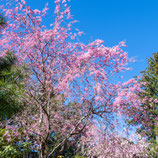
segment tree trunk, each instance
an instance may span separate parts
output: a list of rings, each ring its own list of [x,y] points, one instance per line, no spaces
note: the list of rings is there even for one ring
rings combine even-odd
[[[47,158],[47,153],[48,155],[47,150],[47,143],[43,143],[42,142],[41,147],[39,158]]]

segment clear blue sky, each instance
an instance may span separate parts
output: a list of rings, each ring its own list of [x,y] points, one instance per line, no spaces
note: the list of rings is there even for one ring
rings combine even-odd
[[[74,19],[81,22],[75,26],[86,33],[82,38],[83,41],[86,42],[97,39],[101,39],[105,41],[105,46],[112,46],[117,44],[122,40],[126,41],[128,46],[125,50],[129,53],[129,57],[137,57],[137,62],[129,65],[133,67],[133,71],[128,73],[127,78],[138,75],[140,71],[145,69],[146,65],[146,57],[151,56],[153,52],[158,52],[158,10],[157,12],[158,4],[158,0],[71,0],[70,4],[72,13]],[[41,9],[47,1],[49,4],[49,8],[51,8],[52,14],[55,6],[53,5],[54,0],[26,0],[34,9],[36,8]],[[50,16],[49,20],[53,19],[52,18],[51,13]]]
[[[157,12],[158,6],[158,0],[72,0],[71,4],[72,12],[74,18],[80,21],[80,28],[85,31],[87,40],[91,38],[95,39],[96,38],[100,38],[104,40],[106,46],[112,46],[118,43],[119,41],[124,40],[127,42],[127,46],[126,50],[128,51],[130,57],[137,57],[138,62],[131,65],[134,69],[132,72],[128,73],[130,77],[137,74],[146,67],[146,57],[151,56],[153,52],[158,52],[158,10]]]

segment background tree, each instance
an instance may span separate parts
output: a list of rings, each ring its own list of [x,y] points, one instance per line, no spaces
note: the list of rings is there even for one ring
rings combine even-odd
[[[11,53],[7,53],[6,57],[0,58],[0,116],[1,120],[8,119],[21,110],[24,105],[23,100],[23,82],[24,76],[21,72],[22,68],[23,67],[19,68],[16,66],[16,60],[15,56]]]
[[[140,84],[141,82],[141,88],[144,90],[140,92],[139,95],[142,101],[141,107],[142,108],[137,111],[135,111],[135,115],[133,115],[133,117],[129,122],[132,124],[138,125],[141,127],[136,131],[143,135],[147,136],[148,140],[150,143],[154,143],[154,146],[151,146],[156,149],[154,149],[156,153],[155,155],[157,155],[158,149],[158,107],[158,53],[153,53],[153,56],[148,58],[148,63],[147,61],[148,66],[145,70],[141,72],[141,77],[139,80]]]
[[[7,126],[6,121],[7,121],[11,122],[8,124],[13,125],[15,124],[12,121],[13,117],[15,117],[20,111],[24,109],[23,94],[24,90],[24,86],[23,81],[25,77],[24,73],[26,69],[24,66],[18,66],[17,59],[14,54],[11,50],[8,50],[5,54],[5,56],[1,56],[1,54],[4,54],[4,52],[0,52],[0,124],[2,125],[0,129],[0,157],[4,158],[7,157],[15,157],[20,158],[24,156],[24,155],[28,155],[30,154],[29,147],[29,143],[25,142],[18,144],[19,140],[18,138],[7,137],[6,135],[7,131],[6,126]],[[0,33],[4,31],[2,30],[6,28],[6,23],[5,19],[1,14],[0,17]],[[2,38],[1,34],[0,38]]]
[[[0,27],[3,27],[6,23],[4,18],[0,13]]]
[[[148,97],[146,98],[152,98],[154,100],[158,100],[158,53],[153,53],[153,56],[148,58],[148,66],[146,70],[141,72],[142,74],[142,79],[141,77],[140,82],[144,82],[147,84],[143,85],[142,84],[143,92],[140,94],[142,98]],[[151,128],[151,134],[149,138],[149,139],[154,140],[156,140],[157,134],[156,136],[156,131],[155,131],[157,126],[158,108],[158,103],[151,104],[151,100],[147,100],[146,102],[147,106],[144,106],[146,112],[150,119],[151,125],[150,130]],[[143,129],[143,126],[141,130],[145,130],[146,128],[144,127]],[[148,132],[147,130],[146,132]]]
[[[22,74],[22,67],[18,67],[16,61],[17,63],[17,60],[13,52],[10,51],[12,50],[8,50],[5,54],[7,55],[3,56],[0,56],[0,120],[8,119],[20,110],[21,110],[23,104],[22,101],[22,89],[24,76]],[[0,16],[0,28],[1,30],[5,28],[6,27],[6,23],[5,19],[1,14]],[[4,54],[2,51],[1,54]]]

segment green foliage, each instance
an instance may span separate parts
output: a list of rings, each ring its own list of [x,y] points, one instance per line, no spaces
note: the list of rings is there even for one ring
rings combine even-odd
[[[151,143],[149,147],[149,157],[156,158],[157,158],[158,152],[158,145],[155,141],[155,143]]]
[[[74,158],[84,158],[86,157],[76,155]]]
[[[0,26],[4,26],[6,23],[4,18],[0,13]]]
[[[0,158],[23,158],[24,155],[34,155],[35,158],[37,155],[37,153],[32,152],[31,149],[32,145],[31,142],[25,141],[25,139],[21,139],[17,137],[18,138],[13,137],[12,133],[10,130],[9,134],[5,135],[6,132],[9,132],[4,128],[0,128]]]
[[[10,139],[10,140],[8,143],[7,136],[4,136],[4,135],[6,131],[6,129],[0,129],[0,157],[3,158],[21,158],[22,156],[22,152],[21,154],[19,148],[16,144],[17,140],[13,139]]]
[[[158,101],[158,53],[153,53],[153,56],[148,58],[148,60],[147,64],[148,64],[147,68],[143,71],[141,73],[142,77],[138,80],[142,85],[142,87],[143,91],[139,93],[140,99],[145,101],[144,102],[141,106],[142,108],[142,110],[138,111],[133,111],[133,118],[132,116],[130,120],[127,120],[128,124],[135,125],[140,125],[140,129],[137,130],[137,132],[143,135],[145,134],[147,137],[148,141],[150,144],[149,149],[150,153],[150,157],[152,157],[156,158],[158,153],[158,103],[153,103],[153,100],[157,99]],[[140,117],[136,119],[132,119],[135,117],[135,113],[138,116]]]
[[[2,58],[0,58],[0,119],[3,120],[7,118],[8,120],[13,115],[21,110],[24,104],[23,99],[24,87],[23,80],[25,76],[21,73],[24,69],[25,68],[21,67],[20,68],[15,65],[16,59],[12,53],[8,53],[6,57]]]
[[[158,103],[152,103],[152,106],[150,99],[147,99],[143,106],[142,107],[144,110],[140,114],[140,116],[142,116],[141,120],[143,123],[143,117],[145,117],[143,113],[145,110],[146,112],[147,114],[150,121],[149,121],[146,123],[141,125],[141,129],[137,131],[140,133],[145,133],[148,137],[149,135],[148,139],[151,144],[149,148],[150,152],[153,157],[158,154],[158,143],[156,140],[156,139],[158,136],[158,123],[156,118],[158,118]],[[158,53],[153,53],[153,56],[148,59],[148,66],[145,70],[141,72],[142,76],[142,78],[138,81],[141,83],[147,83],[142,85],[143,92],[140,93],[140,98],[143,99],[146,97],[148,98],[152,98],[152,100],[158,99]],[[150,124],[149,123],[153,124],[150,127],[150,132],[146,126],[146,124]],[[132,120],[131,123],[133,123]]]
[[[8,51],[8,52],[5,57],[0,57],[0,121],[5,120],[3,119],[8,119],[21,110],[22,110],[24,103],[22,97],[23,99],[23,91],[24,89],[23,80],[25,76],[21,73],[26,69],[23,66],[19,67],[16,64],[17,61],[13,53],[12,53]],[[3,27],[6,23],[5,19],[0,13],[0,22],[1,30]]]
[[[25,72],[26,70],[27,69],[23,66],[19,67],[16,65],[17,61],[13,53],[12,53],[8,51],[8,52],[5,57],[0,57],[0,121],[5,121],[3,120],[8,119],[18,112],[23,109],[24,105],[25,104],[23,100],[24,92],[24,85],[23,81],[26,76],[25,76],[23,72]],[[23,141],[23,143],[19,143],[19,142],[18,138],[12,137],[12,133],[10,131],[9,133],[9,139],[7,134],[6,136],[5,133],[8,132],[5,128],[5,127],[1,128],[0,129],[0,158],[21,158],[23,157],[23,153],[26,152],[30,151],[30,146],[32,145],[28,142]],[[1,30],[5,25],[6,23],[4,18],[0,13],[0,22]]]
[[[148,83],[142,86],[142,87],[144,91],[140,94],[141,98],[147,97],[150,98],[154,99],[158,99],[158,53],[153,53],[153,57],[150,57],[148,60],[148,66],[146,70],[141,72],[142,74],[142,80],[141,78],[140,82],[145,82]],[[150,121],[153,125],[151,127],[152,135],[150,139],[154,141],[158,135],[156,133],[157,124],[156,122],[156,118],[158,115],[158,104],[156,103],[152,104],[152,107],[150,101],[146,101],[146,103],[147,107],[146,107],[145,111],[147,111],[147,113],[150,119]],[[142,130],[146,130],[146,128],[144,127],[142,127]],[[148,131],[145,132],[148,134]]]
[[[75,155],[74,158],[86,158],[86,157]],[[60,155],[56,158],[67,158],[67,155],[66,157],[61,155]]]

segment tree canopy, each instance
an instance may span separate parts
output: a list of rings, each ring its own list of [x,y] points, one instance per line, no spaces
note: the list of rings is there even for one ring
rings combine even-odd
[[[121,116],[131,117],[136,109],[140,109],[141,100],[138,94],[141,90],[141,85],[134,78],[122,83],[118,81],[120,73],[128,70],[128,53],[123,50],[126,42],[120,42],[117,46],[109,47],[104,46],[104,41],[97,39],[87,44],[82,43],[78,39],[83,33],[77,29],[73,29],[74,20],[72,19],[68,0],[56,0],[55,16],[54,22],[50,22],[50,29],[43,25],[42,21],[46,16],[48,8],[47,4],[43,10],[33,9],[29,6],[25,0],[15,0],[8,3],[1,7],[8,21],[6,26],[2,31],[2,35],[0,39],[0,57],[5,59],[8,50],[13,51],[17,61],[17,66],[24,65],[28,71],[21,71],[28,77],[23,80],[24,89],[23,93],[25,106],[22,112],[16,115],[12,118],[2,123],[3,127],[5,126],[5,134],[3,134],[3,139],[11,143],[14,138],[19,138],[13,143],[21,152],[30,151],[35,152],[39,158],[56,157],[64,153],[64,156],[76,154],[80,156],[101,158],[106,157],[116,158],[120,157],[147,156],[148,153],[146,141],[138,136],[137,143],[133,143],[135,137],[128,140],[124,138],[120,137],[116,129],[119,124],[118,117]]]
[[[138,132],[147,137],[149,142],[155,144],[150,147],[155,149],[154,150],[152,149],[154,152],[156,156],[158,152],[158,53],[153,53],[153,56],[148,58],[148,60],[147,64],[148,64],[147,68],[143,71],[141,73],[141,77],[137,80],[140,82],[142,90],[143,91],[139,92],[139,96],[142,101],[141,104],[141,109],[135,111],[136,115],[135,114],[129,122],[131,124],[138,125],[139,127],[137,131]]]

